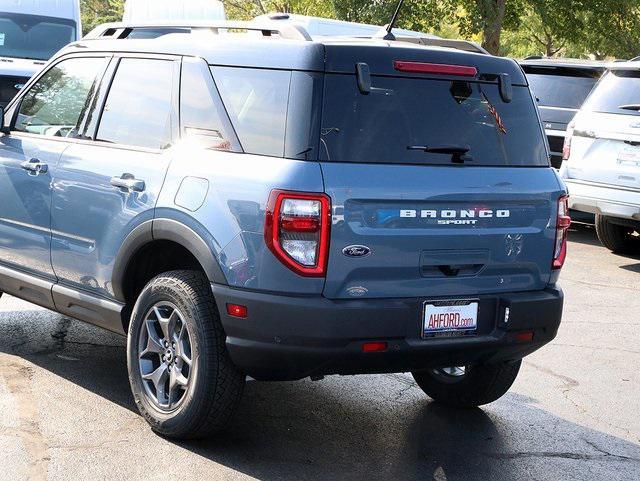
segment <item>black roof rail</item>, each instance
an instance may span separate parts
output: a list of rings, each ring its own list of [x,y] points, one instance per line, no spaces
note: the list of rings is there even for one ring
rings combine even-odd
[[[227,21],[215,22],[180,21],[176,22],[148,22],[128,23],[122,22],[101,24],[86,35],[83,39],[126,39],[134,30],[149,29],[162,29],[173,30],[177,29],[209,31],[215,34],[219,34],[221,30],[244,30],[250,32],[259,32],[265,37],[270,37],[275,34],[284,39],[309,41],[313,40],[308,32],[300,25],[271,22],[243,22]]]

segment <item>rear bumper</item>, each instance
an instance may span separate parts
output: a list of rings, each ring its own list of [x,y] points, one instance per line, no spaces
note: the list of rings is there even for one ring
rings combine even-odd
[[[572,179],[563,179],[569,190],[570,195],[569,204],[570,208],[579,211],[619,218],[635,220],[640,222],[640,190],[619,187]]]
[[[425,368],[518,360],[540,348],[555,337],[561,320],[564,297],[560,289],[479,297],[480,303],[477,334],[473,336],[424,340],[420,337],[423,299],[330,300],[322,297],[289,297],[231,288],[214,284],[213,289],[227,337],[227,348],[234,363],[247,374],[258,380],[291,380],[331,374],[355,374],[417,371]],[[226,303],[248,306],[248,319],[239,319],[226,314]],[[384,341],[388,343],[387,351],[379,353],[362,353],[362,344],[369,341]],[[516,333],[529,330],[534,331],[533,342],[517,342]],[[504,323],[505,307],[510,307],[509,321]]]

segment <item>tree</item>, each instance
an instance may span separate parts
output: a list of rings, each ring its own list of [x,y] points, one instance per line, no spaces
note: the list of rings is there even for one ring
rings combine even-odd
[[[81,8],[83,28],[84,35],[90,31],[96,26],[102,23],[121,21],[123,16],[125,0],[81,0]]]

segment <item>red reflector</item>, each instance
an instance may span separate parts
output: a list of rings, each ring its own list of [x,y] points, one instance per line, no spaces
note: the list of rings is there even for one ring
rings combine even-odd
[[[248,316],[248,310],[246,306],[239,305],[233,304],[227,304],[227,313],[231,316],[239,318],[247,318]]]
[[[320,228],[320,223],[319,219],[315,218],[303,217],[283,217],[281,221],[281,225],[282,229],[287,231],[294,232],[318,232]]]
[[[520,332],[516,334],[515,338],[517,342],[530,342],[533,340],[534,336],[534,332],[532,331],[523,331],[525,332]]]
[[[436,64],[432,63],[410,62],[404,61],[395,61],[394,64],[395,69],[402,72],[425,73],[471,77],[475,77],[478,72],[476,68],[477,67],[458,65]]]
[[[362,351],[366,353],[379,352],[383,352],[387,350],[387,343],[385,342],[367,342],[369,343],[364,343],[362,346]]]

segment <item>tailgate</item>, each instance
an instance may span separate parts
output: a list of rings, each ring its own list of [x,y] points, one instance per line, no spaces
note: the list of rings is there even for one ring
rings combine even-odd
[[[333,212],[330,253],[324,295],[330,299],[353,298],[467,296],[543,289],[549,282],[555,234],[556,202],[561,193],[555,174],[548,168],[439,167],[435,166],[358,164],[324,162],[322,166],[326,191],[332,200]]]

